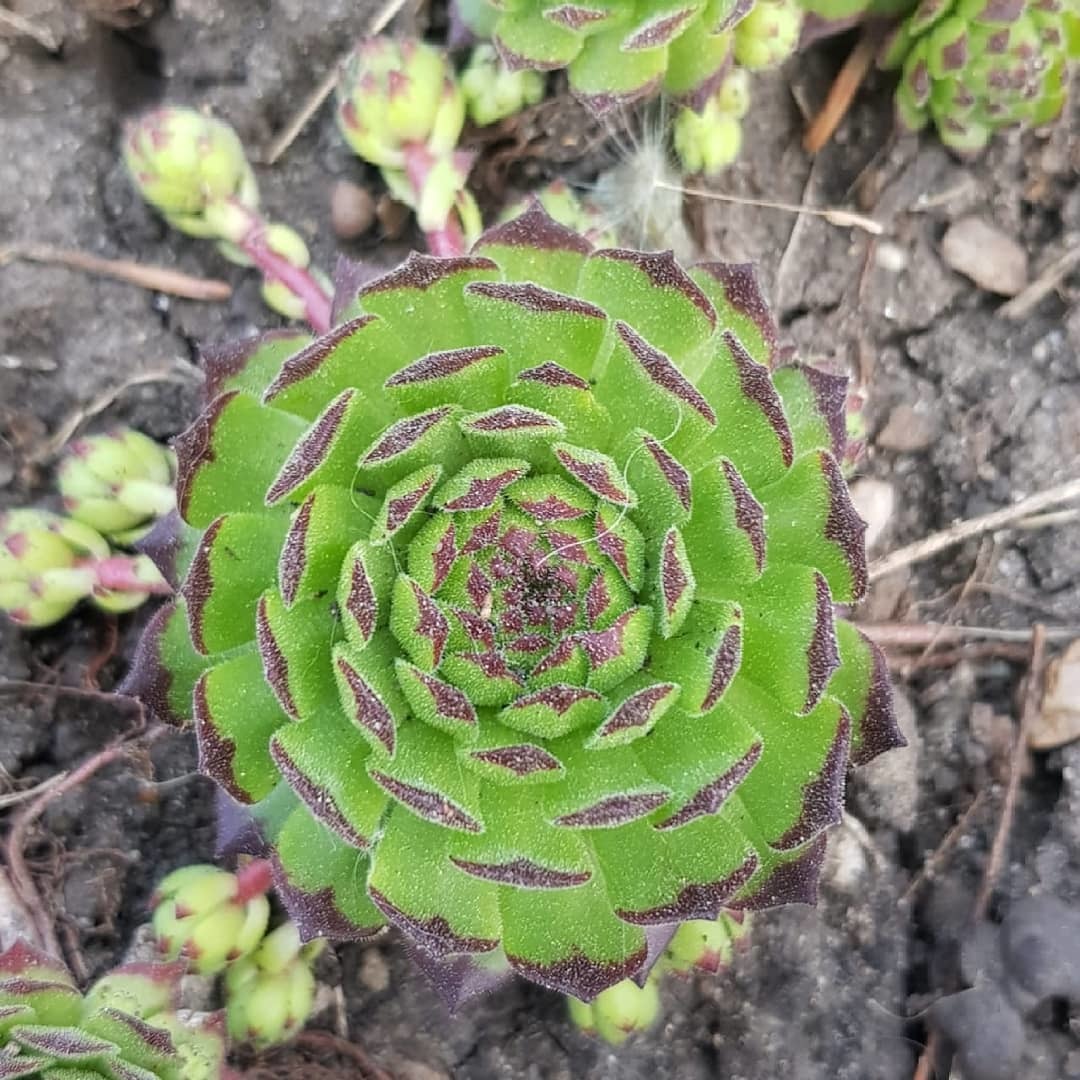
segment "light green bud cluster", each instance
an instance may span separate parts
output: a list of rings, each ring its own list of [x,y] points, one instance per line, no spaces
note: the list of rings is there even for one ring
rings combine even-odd
[[[311,965],[325,946],[321,938],[302,944],[296,925],[289,921],[268,934],[254,952],[230,966],[225,976],[226,1022],[229,1035],[239,1041],[249,1041],[262,1048],[286,1041],[300,1030],[312,1012],[315,1000],[316,984]]]
[[[331,282],[311,264],[310,252],[299,234],[287,226],[267,222],[260,213],[257,184],[237,133],[226,123],[189,108],[166,106],[147,112],[127,125],[123,146],[124,163],[142,197],[161,212],[170,225],[192,236],[216,240],[222,254],[237,265],[256,266],[265,277],[261,295],[268,306],[288,318],[306,319],[319,331],[329,327]]]
[[[750,917],[747,913],[725,911],[715,920],[692,920],[682,923],[676,931],[657,966],[662,973],[687,974],[695,970],[715,974],[730,966],[736,949],[744,946],[750,929]]]
[[[270,911],[266,892],[270,884],[269,863],[259,860],[249,864],[237,875],[210,865],[185,866],[171,873],[160,883],[153,900],[154,911],[152,922],[161,954],[170,959],[185,958],[194,971],[201,974],[216,974],[258,947],[267,927]]]
[[[174,228],[196,237],[219,238],[218,224],[207,217],[207,211],[225,200],[256,211],[259,201],[257,184],[237,133],[227,124],[193,109],[164,106],[148,112],[127,126],[123,143],[123,157],[129,172],[144,199],[156,208]]]
[[[108,613],[122,613],[140,606],[152,594],[166,594],[172,591],[148,556],[113,555],[105,538],[86,524],[39,509],[16,509],[0,514],[0,610],[21,626],[38,629],[59,621],[85,599]]]
[[[700,113],[686,107],[680,109],[673,123],[673,144],[683,169],[690,173],[702,173],[709,176],[717,174],[734,162],[742,147],[742,119],[750,108],[750,76],[745,68],[733,67],[725,77],[717,91],[710,97]]]
[[[545,78],[540,72],[528,69],[512,71],[504,64],[494,47],[488,44],[481,44],[474,48],[468,64],[461,74],[460,81],[470,119],[479,126],[490,125],[519,112],[526,107],[540,101],[545,91]]]
[[[414,210],[434,255],[462,255],[481,230],[480,212],[465,186],[474,156],[456,149],[466,117],[466,98],[444,54],[418,40],[380,36],[362,40],[346,60],[338,83],[336,116],[342,136],[357,155],[379,168],[393,196]]]
[[[117,544],[128,545],[142,537],[157,519],[175,508],[174,478],[175,458],[170,450],[141,433],[129,428],[121,428],[110,432],[77,439],[68,445],[57,471],[57,487],[63,499],[65,510],[76,520],[93,528]]]
[[[659,976],[652,973],[641,987],[631,979],[624,980],[603,991],[588,1004],[573,997],[567,997],[571,1021],[586,1034],[599,1037],[613,1045],[621,1045],[631,1034],[648,1030],[660,1016]]]
[[[739,65],[752,71],[776,67],[793,54],[797,46],[802,25],[803,13],[799,0],[757,0],[752,9],[734,28],[734,56]]]

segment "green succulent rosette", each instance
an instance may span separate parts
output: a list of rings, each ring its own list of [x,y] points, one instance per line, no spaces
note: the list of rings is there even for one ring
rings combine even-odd
[[[837,463],[844,451],[844,380],[779,359],[775,328],[750,266],[706,263],[685,271],[670,255],[593,247],[538,208],[485,234],[466,258],[418,256],[339,300],[341,321],[315,340],[275,336],[208,359],[207,409],[177,442],[179,526],[169,551],[180,594],[151,621],[125,688],[161,718],[195,725],[202,768],[261,822],[280,895],[304,937],[363,938],[391,922],[429,958],[505,968],[586,1001],[629,976],[643,981],[652,959],[648,934],[687,920],[814,898],[827,827],[839,821],[847,768],[900,743],[882,654],[834,609],[859,599],[867,585],[863,530]]]
[[[732,61],[733,28],[754,8],[753,0],[649,0],[643,4],[622,0],[514,0],[489,3],[459,2],[460,17],[481,37],[491,37],[510,69],[568,70],[571,89],[598,114],[662,90],[688,104],[703,102]]]
[[[1066,100],[1069,66],[1080,54],[1080,3],[1076,0],[922,0],[913,13],[900,23],[883,51],[882,67],[901,70],[901,80],[896,92],[896,112],[901,125],[914,132],[933,122],[944,144],[964,153],[982,150],[997,129],[1023,123],[1038,125],[1056,119]]]
[[[215,1080],[223,1074],[224,1042],[217,1021],[198,1028],[185,1026],[174,1011],[182,965],[131,964],[112,970],[83,995],[65,965],[19,941],[0,956],[0,1079],[14,1080]]]

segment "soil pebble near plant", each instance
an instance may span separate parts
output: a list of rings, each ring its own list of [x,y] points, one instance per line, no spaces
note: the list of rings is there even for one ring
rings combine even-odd
[[[1018,321],[999,315],[1004,299],[948,266],[941,242],[952,224],[976,217],[1006,241],[1004,258],[1025,254],[1031,279],[1080,242],[1080,97],[1051,133],[1004,133],[980,160],[961,163],[930,139],[893,137],[889,80],[872,75],[832,142],[813,160],[800,148],[805,110],[815,110],[852,41],[846,37],[756,81],[751,140],[715,189],[754,200],[855,208],[884,226],[880,237],[817,217],[720,202],[698,203],[710,257],[758,263],[785,337],[803,353],[865,374],[869,449],[860,474],[892,487],[892,509],[872,558],[1080,474],[1080,281],[1075,272]],[[851,780],[848,822],[834,830],[819,905],[763,913],[730,972],[666,984],[663,1024],[615,1051],[576,1032],[559,997],[519,982],[450,1016],[394,937],[338,948],[319,974],[343,992],[314,1025],[347,1033],[388,1075],[403,1080],[530,1078],[793,1080],[912,1080],[927,1032],[923,1013],[939,997],[971,984],[961,956],[999,816],[1028,666],[1024,647],[965,652],[942,640],[928,654],[897,652],[897,685],[910,745]],[[256,276],[224,261],[210,245],[171,232],[133,193],[117,157],[121,121],[159,100],[210,107],[234,124],[255,159],[371,19],[376,5],[352,0],[171,0],[140,25],[118,30],[88,13],[121,6],[101,0],[30,0],[9,5],[63,42],[52,54],[27,36],[0,36],[0,247],[41,245],[145,262],[231,282],[235,294],[224,304],[168,299],[123,283],[21,259],[0,260],[0,509],[48,498],[52,453],[82,415],[89,431],[120,421],[167,440],[195,417],[200,344],[227,341],[279,323],[260,303]],[[196,775],[192,739],[172,733],[52,802],[30,832],[26,864],[54,911],[59,942],[89,977],[124,954],[156,882],[177,865],[213,858],[213,786]],[[30,787],[80,762],[137,722],[136,710],[104,695],[124,675],[146,611],[116,622],[85,609],[52,629],[26,634],[0,619],[0,794]],[[858,617],[865,622],[934,621],[1026,631],[1038,620],[1052,630],[1080,625],[1080,529],[1075,518],[983,536],[877,581]],[[988,913],[995,922],[1032,891],[1080,906],[1080,742],[1032,755],[1022,776],[1009,845]],[[334,184],[373,179],[342,143],[324,107],[275,166],[256,166],[266,212],[297,227],[325,269],[342,253],[391,266],[408,245],[336,240],[330,214]],[[1046,1001],[1025,1018],[1020,1076],[1032,1080],[1080,1078],[1080,1003]],[[294,1050],[249,1065],[251,1076],[364,1076],[359,1063]],[[19,915],[0,897],[0,938]],[[962,817],[962,837],[930,859]]]

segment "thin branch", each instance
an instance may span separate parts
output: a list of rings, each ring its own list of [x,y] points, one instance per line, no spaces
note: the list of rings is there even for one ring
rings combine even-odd
[[[802,146],[809,153],[816,154],[826,145],[847,113],[861,85],[871,68],[883,37],[883,24],[870,24],[865,27],[857,43],[837,75],[828,93],[824,105],[805,133]]]
[[[1033,281],[1019,293],[1000,308],[997,313],[999,317],[1015,321],[1021,321],[1048,295],[1058,287],[1080,261],[1080,245],[1071,249],[1054,261]]]
[[[132,260],[103,258],[83,251],[56,248],[42,245],[20,245],[16,244],[0,249],[0,264],[16,259],[48,265],[56,265],[118,280],[149,290],[192,300],[218,302],[229,299],[232,294],[232,287],[225,281],[197,277],[168,268],[143,264]]]
[[[872,563],[869,569],[869,579],[874,581],[896,570],[929,558],[950,547],[967,540],[1010,525],[1050,506],[1080,497],[1080,478],[1076,478],[1046,489],[1003,509],[959,522],[951,527],[898,550]]]
[[[1033,631],[1029,629],[1006,629],[990,627],[945,624],[930,622],[918,623],[883,622],[879,623],[856,623],[857,628],[882,647],[907,648],[922,648],[935,639],[944,642],[950,642],[980,639],[995,641],[1028,643],[1032,639]],[[1080,635],[1080,627],[1060,627],[1045,631],[1046,641],[1051,642],[1071,641]]]
[[[819,207],[743,197],[697,188],[692,188],[656,179],[655,186],[661,189],[732,204],[758,207],[790,213],[821,217],[834,226],[841,228],[858,228],[876,236],[883,235],[886,229],[881,223],[865,215],[839,208]]]
[[[107,409],[126,391],[136,386],[162,382],[185,382],[190,378],[189,367],[178,365],[175,370],[157,370],[136,374],[114,387],[106,389],[89,403],[73,410],[61,423],[55,433],[25,457],[28,463],[35,464],[47,461],[60,451],[83,423]],[[190,368],[194,374],[198,369]]]
[[[329,97],[337,84],[342,56],[333,64],[330,70],[306,99],[282,131],[271,143],[263,160],[266,165],[273,165],[280,159]],[[367,31],[369,36],[377,35],[383,30],[405,5],[406,0],[388,0],[376,14]]]
[[[1002,869],[1015,812],[1023,766],[1028,752],[1029,733],[1038,715],[1041,701],[1046,639],[1045,627],[1036,623],[1032,632],[1030,665],[1021,714],[1010,759],[1007,785],[1001,813],[973,911],[973,922],[978,923],[985,915],[993,889]]]
[[[37,796],[34,801],[20,810],[13,820],[4,845],[4,857],[12,884],[17,896],[46,951],[58,957],[62,955],[54,924],[26,863],[24,852],[29,829],[54,800],[83,783],[102,768],[126,756],[131,750],[131,745],[121,739],[93,755]]]

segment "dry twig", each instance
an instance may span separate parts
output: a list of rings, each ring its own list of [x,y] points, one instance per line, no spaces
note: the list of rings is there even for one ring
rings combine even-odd
[[[1028,750],[1029,732],[1036,719],[1041,701],[1046,639],[1045,627],[1036,623],[1032,630],[1030,666],[1019,723],[1010,758],[1008,779],[1001,813],[972,914],[973,922],[978,923],[985,915],[991,894],[1002,867],[1014,816],[1023,766]]]
[[[997,314],[1003,318],[1015,321],[1021,321],[1048,295],[1058,287],[1080,261],[1080,244],[1066,252],[1051,264],[1033,281],[1018,294],[999,308]]]
[[[816,154],[826,145],[849,109],[859,88],[872,66],[884,33],[881,24],[872,23],[867,26],[833,82],[822,108],[804,135],[803,146],[808,153]]]
[[[27,455],[27,464],[36,464],[47,461],[60,451],[82,424],[107,409],[126,391],[136,386],[162,382],[186,382],[198,371],[190,365],[177,365],[172,369],[160,369],[136,374],[114,387],[105,390],[85,406],[77,407],[63,420],[52,436]]]
[[[338,80],[340,60],[335,62],[330,70],[306,99],[283,130],[271,143],[262,161],[268,165],[273,165],[281,158],[333,91]],[[372,36],[380,34],[405,5],[406,0],[388,0],[376,14],[366,32]]]
[[[85,252],[40,245],[20,245],[16,244],[0,249],[0,265],[12,260],[25,260],[47,265],[58,265],[126,282],[145,289],[199,301],[224,301],[232,296],[231,286],[225,281],[197,277],[168,268],[143,264],[132,260],[104,258]]]
[[[872,563],[869,569],[869,579],[874,581],[894,571],[929,558],[961,542],[1010,525],[1050,506],[1080,497],[1080,478],[1075,478],[1025,498],[1006,508],[959,522],[948,528],[898,550]]]
[[[913,623],[897,622],[857,623],[857,628],[882,647],[907,648],[922,648],[935,638],[943,642],[965,641],[975,639],[1005,642],[1024,643],[1032,641],[1033,631],[1029,629],[1018,630],[976,626],[958,625],[951,626],[930,622]],[[1080,627],[1060,627],[1044,631],[1047,642],[1069,641],[1080,635]]]

